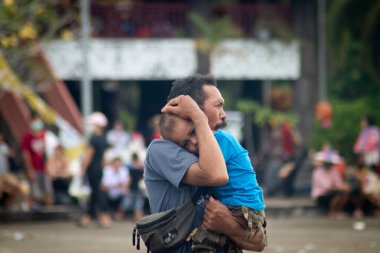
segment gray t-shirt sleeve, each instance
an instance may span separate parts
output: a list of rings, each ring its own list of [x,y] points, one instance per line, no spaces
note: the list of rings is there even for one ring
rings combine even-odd
[[[193,163],[198,162],[198,157],[190,153],[174,143],[166,140],[157,140],[151,144],[148,150],[145,165],[150,170],[156,173],[150,173],[150,176],[157,177],[150,179],[161,180],[163,179],[168,181],[177,188],[181,188],[181,182],[186,173],[189,168]]]

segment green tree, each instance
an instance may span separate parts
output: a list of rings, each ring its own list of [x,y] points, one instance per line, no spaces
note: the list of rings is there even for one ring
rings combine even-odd
[[[380,74],[377,70],[380,68],[378,43],[380,36],[380,2],[375,0],[358,1],[350,0],[337,0],[330,2],[327,15],[327,21],[328,43],[329,91],[332,96],[343,99],[353,99],[361,97],[380,97]]]
[[[40,52],[38,45],[41,40],[56,38],[71,39],[74,37],[78,27],[78,1],[65,0],[63,1],[41,0],[1,0],[0,7],[0,48],[6,57],[9,63],[17,75],[25,82],[37,84],[45,72],[43,70],[41,63],[36,62],[36,57]]]
[[[346,159],[348,163],[353,163],[354,159],[353,148],[355,140],[360,130],[360,119],[363,114],[369,112],[368,103],[366,98],[363,98],[350,101],[340,100],[333,100],[332,103],[334,110],[331,127],[327,128],[323,128],[320,123],[315,122],[314,129],[315,133],[311,139],[311,144],[314,149],[319,150],[325,142],[329,142],[333,148],[339,151]]]
[[[326,141],[330,142],[333,147],[340,151],[351,164],[354,160],[354,156],[352,150],[354,143],[360,129],[360,117],[364,114],[373,114],[379,120],[378,108],[380,108],[380,73],[377,71],[380,66],[379,56],[380,51],[378,46],[380,38],[380,1],[372,0],[361,1],[349,0],[337,0],[333,1],[328,1],[327,16],[328,76],[328,86],[329,100],[332,101],[333,113],[332,123],[331,127],[326,129],[321,127],[319,123],[315,122],[314,131],[314,135],[311,140],[312,147],[320,149],[322,144]]]
[[[233,0],[226,0],[224,1],[215,1],[220,10],[222,15],[210,17],[202,12],[191,11],[188,15],[188,19],[192,25],[196,28],[197,33],[195,34],[196,40],[196,48],[198,52],[198,65],[199,67],[198,72],[205,73],[210,73],[210,58],[211,54],[218,50],[218,44],[223,40],[227,38],[232,38],[241,37],[242,33],[240,29],[234,24],[230,17],[225,12],[226,8],[234,2]],[[208,9],[211,10],[211,4]]]
[[[267,125],[277,125],[282,124],[286,122],[291,124],[293,127],[297,124],[299,120],[297,116],[293,113],[289,112],[283,112],[275,110],[269,107],[263,106],[252,100],[240,100],[237,104],[237,108],[241,111],[252,116],[253,122],[261,127]]]

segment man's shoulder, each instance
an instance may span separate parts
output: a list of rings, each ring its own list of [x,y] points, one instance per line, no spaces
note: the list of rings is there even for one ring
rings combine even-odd
[[[147,150],[147,154],[146,161],[159,160],[163,160],[173,162],[174,159],[177,162],[181,162],[179,161],[183,160],[186,162],[189,160],[193,161],[194,160],[198,160],[198,158],[184,149],[178,145],[168,140],[162,139],[157,139],[152,141]]]
[[[220,129],[216,131],[214,135],[219,142],[220,139],[220,141],[224,140],[222,141],[227,141],[231,143],[235,143],[238,142],[236,138],[229,132],[225,130],[220,130]]]
[[[169,156],[174,153],[176,149],[180,147],[172,142],[169,141],[164,139],[154,139],[150,144],[147,149],[147,152],[146,161],[161,160]]]
[[[153,151],[164,151],[168,149],[180,149],[181,147],[172,142],[171,141],[160,138],[161,139],[154,139],[150,144],[148,147],[147,152],[150,153]]]
[[[161,170],[163,169],[167,170],[167,168],[181,168],[179,167],[187,168],[189,163],[190,164],[198,160],[198,158],[192,154],[188,152],[176,144],[167,140],[163,139],[158,139],[152,141],[147,150],[147,155],[145,161],[145,169]]]
[[[230,132],[226,130],[225,130],[220,129],[216,130],[214,135],[217,136],[219,136],[227,138],[234,138],[234,137]]]

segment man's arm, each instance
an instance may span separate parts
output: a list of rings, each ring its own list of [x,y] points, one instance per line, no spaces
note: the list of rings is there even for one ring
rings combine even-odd
[[[27,175],[30,180],[34,180],[35,178],[35,174],[31,159],[30,153],[28,151],[24,150],[23,149],[22,154],[23,158],[26,169],[26,171]]]
[[[81,165],[81,175],[83,176],[85,173],[92,159],[95,152],[94,148],[88,144],[88,145],[85,150],[84,153],[83,159]]]
[[[224,234],[230,238],[242,249],[260,252],[265,248],[266,244],[266,236],[262,233],[257,233],[253,239],[249,231],[243,228],[238,222],[232,215],[228,208],[220,202],[210,197],[209,201],[206,206],[203,224],[205,228],[211,231],[215,231]]]
[[[228,180],[227,170],[223,155],[215,138],[208,124],[208,121],[206,116],[193,99],[189,96],[181,95],[169,101],[161,111],[174,114],[185,119],[190,119],[193,123],[197,134],[199,153],[199,162],[191,165],[183,179],[182,182],[192,185],[205,186],[218,186],[226,184]]]

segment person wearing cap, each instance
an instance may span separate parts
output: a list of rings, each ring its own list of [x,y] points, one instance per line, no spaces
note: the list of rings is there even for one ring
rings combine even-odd
[[[342,217],[342,211],[348,201],[350,188],[343,180],[338,170],[333,167],[338,163],[337,156],[331,149],[325,149],[324,151],[317,153],[317,154],[314,160],[316,166],[312,174],[311,197],[315,200],[317,205],[323,209],[327,209],[329,218],[334,219]]]
[[[95,112],[89,115],[87,123],[91,126],[91,135],[89,139],[88,144],[84,152],[81,167],[81,171],[82,175],[87,177],[91,190],[91,194],[86,212],[81,217],[79,221],[79,226],[84,227],[88,227],[91,223],[92,219],[99,217],[99,225],[102,227],[110,227],[112,224],[111,218],[107,212],[108,208],[107,207],[105,195],[101,188],[101,182],[103,174],[103,158],[105,150],[108,148],[107,142],[104,133],[104,129],[107,125],[108,122],[106,117],[101,112]]]

